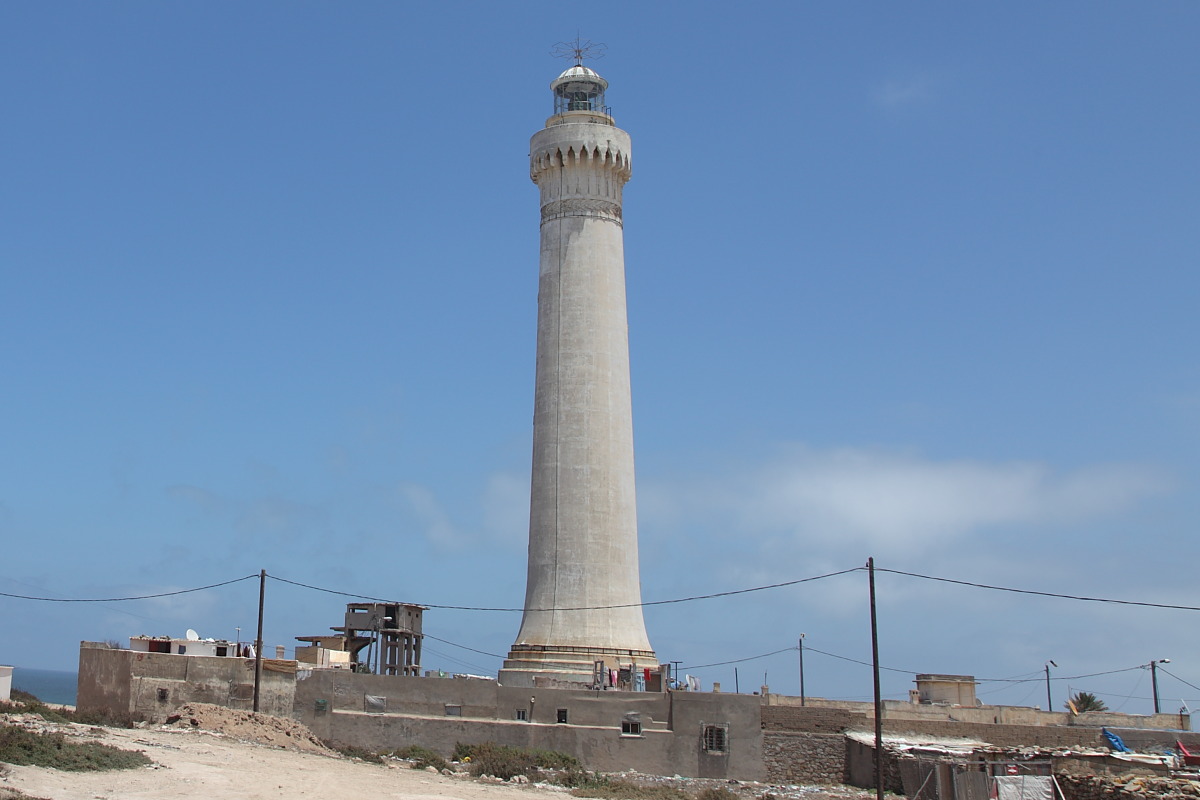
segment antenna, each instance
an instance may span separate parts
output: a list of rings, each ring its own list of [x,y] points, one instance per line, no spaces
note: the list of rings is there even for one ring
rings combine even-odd
[[[558,58],[574,59],[576,66],[581,66],[585,59],[597,60],[604,57],[607,45],[582,39],[577,35],[576,40],[556,43],[551,50],[551,55]]]
[[[185,636],[188,641],[199,641],[200,638],[198,633],[193,629],[189,628],[186,632]]]

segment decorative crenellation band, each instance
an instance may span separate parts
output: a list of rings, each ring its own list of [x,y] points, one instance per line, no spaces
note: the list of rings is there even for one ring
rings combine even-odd
[[[576,143],[564,146],[558,145],[530,155],[530,173],[532,181],[537,182],[539,174],[549,169],[585,166],[610,170],[624,182],[631,178],[631,165],[629,155],[608,143],[603,144]]]
[[[611,201],[587,198],[569,198],[550,202],[543,206],[541,212],[541,219],[542,223],[555,219],[570,217],[590,217],[609,220],[622,226],[622,208],[620,204]]]

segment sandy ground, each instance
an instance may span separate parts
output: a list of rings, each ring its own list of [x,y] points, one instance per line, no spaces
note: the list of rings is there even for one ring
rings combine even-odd
[[[18,790],[29,796],[51,800],[97,800],[103,798],[145,798],[183,800],[218,798],[320,798],[359,797],[423,799],[428,798],[460,798],[464,800],[529,800],[533,797],[570,797],[542,789],[517,786],[486,784],[398,766],[383,766],[326,755],[240,741],[226,735],[201,730],[171,729],[106,729],[96,737],[99,741],[126,749],[143,751],[156,763],[151,767],[93,773],[72,773],[41,768],[4,765],[0,786]]]
[[[561,797],[555,790],[504,784],[492,784],[410,768],[407,762],[393,761],[383,765],[344,758],[326,749],[305,726],[292,720],[202,704],[183,705],[165,726],[130,729],[52,724],[33,714],[7,715],[3,721],[36,730],[61,732],[79,740],[91,739],[123,749],[142,751],[154,762],[150,767],[87,773],[0,764],[0,798],[25,796],[50,800],[100,800],[110,798],[234,799],[364,797],[422,799],[502,800],[506,798]]]

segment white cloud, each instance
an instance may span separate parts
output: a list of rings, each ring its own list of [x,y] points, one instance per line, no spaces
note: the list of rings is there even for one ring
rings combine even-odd
[[[886,109],[894,109],[930,103],[935,100],[938,83],[932,76],[922,74],[899,79],[895,78],[887,80],[873,91],[872,98],[877,105]]]
[[[460,549],[466,542],[466,538],[454,525],[432,492],[426,487],[405,482],[397,487],[397,492],[417,518],[423,529],[422,533],[431,544],[440,549]]]
[[[218,512],[222,510],[224,505],[220,498],[212,492],[204,488],[188,485],[179,484],[166,487],[164,491],[170,497],[190,504],[206,512]]]
[[[489,476],[484,490],[483,503],[485,525],[488,532],[506,545],[523,546],[527,542],[530,495],[530,479],[528,473],[520,475],[510,472],[499,472]]]
[[[1066,524],[1117,513],[1169,488],[1169,480],[1156,470],[1133,464],[1097,465],[1062,473],[1034,462],[935,461],[909,454],[850,448],[820,451],[796,447],[765,465],[694,486],[654,486],[642,511],[652,520],[670,526],[718,518],[745,537],[766,542],[780,538],[825,551],[848,545],[867,545],[880,550],[919,549],[1002,525]]]

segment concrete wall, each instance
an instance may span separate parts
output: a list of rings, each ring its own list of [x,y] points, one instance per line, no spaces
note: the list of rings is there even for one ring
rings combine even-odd
[[[140,714],[152,721],[161,721],[180,705],[189,702],[205,702],[232,708],[250,710],[253,706],[254,659],[224,657],[184,656],[113,649],[103,643],[83,642],[80,651],[77,708],[82,711],[113,711]],[[287,668],[290,663],[265,660],[260,693],[260,711],[291,717],[294,693],[294,671]]]
[[[0,666],[0,701],[9,701],[11,697],[12,679],[12,675],[14,668],[11,666]]]
[[[373,676],[337,671],[315,671],[296,681],[295,714],[321,738],[382,751],[418,743],[449,756],[456,744],[489,741],[505,745],[556,750],[574,754],[589,768],[610,771],[633,769],[650,773],[759,780],[764,776],[758,697],[699,693],[638,693],[504,687],[490,681]],[[723,753],[707,753],[703,747],[704,726],[721,726],[726,730],[728,746]],[[640,736],[622,735],[622,721],[640,722]],[[567,724],[557,723],[559,709],[566,710]],[[521,711],[527,719],[516,719]]]
[[[888,720],[914,720],[943,721],[1034,726],[1064,726],[1140,728],[1166,730],[1190,730],[1190,716],[1177,714],[1133,715],[1106,712],[1091,712],[1075,716],[1067,712],[1049,712],[1029,707],[987,706],[919,705],[903,701],[887,700],[883,702],[884,718]],[[834,701],[819,698],[806,698],[804,709],[837,709],[874,719],[874,704],[869,702]],[[764,706],[801,709],[800,698],[767,693],[763,698]]]

